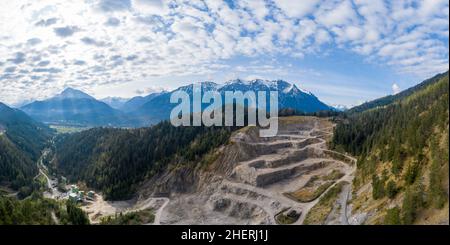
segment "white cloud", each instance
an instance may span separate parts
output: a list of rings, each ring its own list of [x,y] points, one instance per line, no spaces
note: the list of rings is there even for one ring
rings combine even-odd
[[[141,95],[147,95],[153,93],[157,93],[161,92],[166,91],[166,88],[160,87],[151,86],[143,89],[137,89],[135,92],[136,94]]]
[[[169,10],[169,8],[166,3],[167,3],[167,1],[159,0],[132,0],[131,3],[132,7],[135,11],[143,14],[162,15],[167,14]]]
[[[140,81],[156,77],[209,74],[234,65],[230,61],[238,57],[263,57],[266,63],[259,66],[268,69],[266,57],[286,56],[299,59],[311,55],[327,53],[327,48],[342,49],[362,55],[369,62],[388,67],[400,73],[414,74],[422,78],[448,69],[448,37],[449,33],[448,14],[448,0],[396,1],[349,0],[304,1],[280,0],[242,0],[230,5],[221,0],[190,1],[186,0],[113,0],[75,1],[54,0],[46,2],[26,0],[20,1],[2,1],[0,11],[0,100],[13,103],[19,100],[49,96],[69,84],[89,91],[102,86],[116,86],[134,81]],[[253,65],[247,74],[261,74],[261,70]],[[47,60],[52,61],[43,69],[35,69],[39,63]]]
[[[427,17],[427,16],[439,14],[441,9],[445,11],[445,8],[448,16],[448,6],[446,9],[446,4],[448,4],[448,1],[446,0],[425,0],[420,3],[420,8],[418,12],[423,16]]]
[[[242,7],[246,7],[255,15],[257,20],[261,21],[262,20],[269,14],[269,9],[267,6],[266,2],[262,0],[244,0],[240,2],[240,4]]]
[[[359,40],[362,38],[364,34],[362,29],[358,27],[354,26],[347,26],[345,30],[345,33],[349,40]]]
[[[396,94],[400,92],[401,90],[399,86],[395,83],[392,85],[392,90],[393,94]]]
[[[316,43],[320,45],[321,44],[327,43],[331,41],[331,37],[327,30],[322,29],[320,29],[316,31],[315,39]]]
[[[351,0],[344,0],[346,1],[339,2],[335,4],[323,4],[317,13],[316,18],[318,22],[328,27],[331,27],[337,25],[344,25],[350,23],[356,19],[356,14],[352,6]]]
[[[315,8],[316,8],[317,4],[320,1],[316,0],[299,1],[287,0],[274,0],[274,1],[279,8],[289,17],[294,18],[299,18],[303,17],[308,14],[312,13]]]

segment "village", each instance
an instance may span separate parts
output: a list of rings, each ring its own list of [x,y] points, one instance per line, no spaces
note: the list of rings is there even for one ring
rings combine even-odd
[[[67,184],[67,180],[63,175],[58,178],[51,176],[49,178],[47,167],[43,164],[43,160],[48,154],[48,150],[43,152],[43,156],[39,159],[37,164],[39,171],[38,177],[40,175],[44,176],[47,184],[46,188],[47,190],[43,193],[45,197],[58,200],[63,200],[67,199],[76,203],[84,203],[87,201],[95,201],[96,195],[94,191],[90,190],[86,193],[85,188],[81,189],[78,185],[74,184]]]
[[[50,154],[50,149],[45,149],[42,153],[42,155],[37,162],[37,166],[39,170],[39,174],[35,178],[42,176],[45,180],[46,185],[43,193],[44,197],[60,201],[69,201],[78,204],[88,215],[91,223],[95,224],[100,223],[102,217],[111,216],[117,213],[125,212],[133,210],[134,200],[122,201],[106,201],[100,193],[96,193],[95,191],[90,189],[83,183],[70,183],[66,177],[60,175],[60,176],[51,175],[49,170],[44,161]]]
[[[68,198],[70,201],[77,202],[84,202],[87,200],[94,201],[95,199],[95,192],[93,191],[92,190],[87,192],[87,194],[85,194],[85,191],[79,190],[78,186],[76,185],[71,185],[70,188],[69,195],[68,193]]]
[[[58,180],[55,178],[48,178],[46,174],[42,172],[47,179],[48,187],[47,185],[48,190],[44,192],[44,196],[54,199],[59,200],[69,200],[75,203],[80,203],[82,204],[91,201],[91,202],[96,200],[96,193],[92,190],[87,191],[87,192],[75,184],[66,184],[67,180],[63,177],[59,178],[61,183],[58,184]]]

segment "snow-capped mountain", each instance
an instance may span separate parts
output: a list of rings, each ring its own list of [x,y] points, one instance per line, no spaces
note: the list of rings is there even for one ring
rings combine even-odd
[[[295,85],[282,80],[275,80],[273,81],[257,79],[248,81],[238,80],[233,80],[226,83],[218,89],[219,92],[224,93],[224,91],[240,91],[244,92],[251,91],[267,91],[265,92],[274,91],[278,91],[279,99],[278,97],[279,105],[279,109],[288,108],[296,109],[296,110],[304,112],[313,112],[332,109],[327,105],[322,102],[315,96],[310,92],[303,90],[299,88]]]
[[[334,110],[334,108],[329,106],[322,102],[314,95],[310,92],[300,89],[295,85],[282,80],[275,80],[273,81],[257,79],[248,81],[238,79],[227,82],[223,84],[218,84],[210,81],[198,83],[202,86],[202,92],[209,91],[218,91],[223,97],[226,91],[240,91],[244,92],[251,91],[257,92],[258,91],[278,91],[279,109],[290,108],[303,112],[314,112],[328,110]],[[171,111],[176,104],[170,104],[170,97],[172,93],[180,90],[188,93],[192,100],[193,83],[176,89],[170,92],[162,94],[152,99],[134,111],[133,115],[145,124],[150,121],[156,121],[168,119]]]

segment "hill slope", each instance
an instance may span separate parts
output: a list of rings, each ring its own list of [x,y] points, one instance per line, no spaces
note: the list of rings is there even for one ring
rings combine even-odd
[[[134,129],[115,129],[97,128],[74,134],[63,136],[56,141],[56,168],[71,181],[84,181],[89,186],[101,190],[107,199],[124,199],[129,198],[135,194],[137,185],[144,179],[152,176],[167,167],[169,163],[179,162],[184,164],[192,162],[198,164],[197,160],[203,155],[227,141],[231,129],[227,128],[203,127],[174,127],[168,122],[162,122],[150,128]]]
[[[448,185],[449,109],[449,84],[447,72],[426,81],[395,96],[370,102],[365,106],[355,109],[336,127],[332,145],[337,149],[344,150],[358,156],[358,171],[354,184],[355,191],[359,193],[354,201],[355,212],[366,213],[368,217],[367,223],[407,224],[420,223],[448,223]]]
[[[13,188],[17,188],[31,184],[32,178],[36,175],[37,171],[35,163],[46,143],[51,136],[53,132],[50,128],[40,123],[36,122],[20,110],[10,108],[0,102],[0,182],[11,184]]]
[[[447,72],[439,74],[418,84],[415,86],[400,92],[400,93],[394,95],[390,95],[368,102],[364,103],[361,105],[352,108],[348,110],[348,113],[353,113],[362,112],[373,108],[380,107],[387,105],[406,97],[428,86],[429,85],[434,83],[447,76],[448,78],[448,70]]]

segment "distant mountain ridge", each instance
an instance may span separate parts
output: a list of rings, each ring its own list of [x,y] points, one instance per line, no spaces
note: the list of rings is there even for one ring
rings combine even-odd
[[[138,96],[125,101],[125,99],[108,97],[100,101],[89,95],[76,89],[68,88],[61,93],[49,99],[41,101],[35,101],[20,108],[35,119],[42,122],[53,124],[68,124],[94,126],[114,126],[137,127],[148,126],[156,123],[160,121],[169,119],[171,110],[178,104],[170,104],[170,98],[173,93],[177,91],[185,91],[192,97],[193,83],[179,88],[169,92],[164,91],[156,93],[152,93],[146,96]],[[224,98],[225,91],[240,91],[244,92],[252,91],[256,92],[261,91],[278,91],[279,95],[278,99],[279,105],[279,109],[290,108],[300,112],[306,112],[306,113],[330,110],[336,109],[327,105],[318,99],[315,95],[310,92],[302,90],[295,85],[282,80],[275,80],[271,81],[258,79],[247,81],[237,79],[221,84],[208,81],[199,83],[202,88],[202,92],[211,91],[216,91],[222,95],[222,103],[225,103]],[[204,103],[204,108],[208,105]]]
[[[124,114],[120,111],[112,108],[105,103],[97,100],[93,97],[83,92],[71,88],[67,88],[61,93],[49,99],[41,101],[36,101],[21,107],[22,110],[35,119],[42,122],[54,124],[70,124],[96,126],[116,126],[125,124],[125,119]]]
[[[282,80],[273,80],[273,81],[258,79],[247,81],[238,79],[227,82],[223,84],[219,84],[208,81],[199,83],[201,86],[203,92],[210,91],[216,91],[220,93],[222,97],[222,103],[224,103],[223,96],[224,98],[225,91],[241,91],[244,93],[248,91],[267,91],[265,92],[276,91],[280,92],[278,100],[279,104],[279,109],[291,108],[305,113],[329,110],[336,110],[332,107],[327,105],[321,101],[314,95],[310,92],[302,90],[295,85]],[[170,98],[171,94],[177,91],[185,91],[192,97],[193,84],[180,87],[170,92],[161,94],[153,98],[136,110],[132,114],[136,119],[136,121],[146,122],[147,121],[157,121],[169,118],[170,112],[177,104],[170,104]]]
[[[107,97],[100,100],[100,101],[105,103],[111,107],[115,109],[121,110],[125,103],[129,101],[130,100],[126,98],[114,97]]]
[[[145,96],[137,96],[130,99],[123,104],[120,109],[125,112],[130,112],[136,110],[142,106],[144,104],[159,96],[169,92],[163,91],[162,92],[150,93],[149,95]]]

